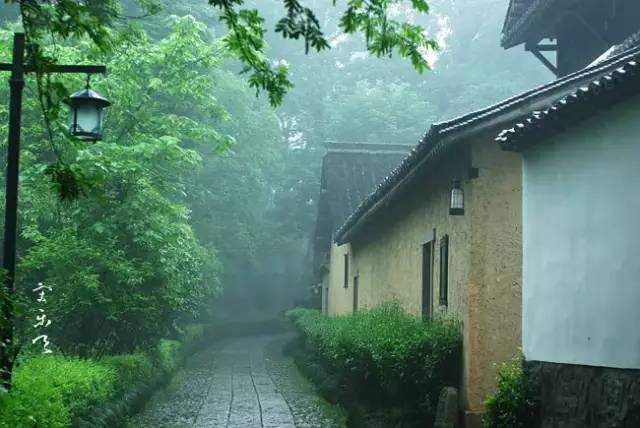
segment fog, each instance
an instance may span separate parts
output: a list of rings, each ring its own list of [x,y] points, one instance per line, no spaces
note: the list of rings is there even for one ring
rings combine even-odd
[[[538,132],[527,128],[568,96],[619,68],[634,67],[634,57],[620,59],[638,43],[631,35],[640,12],[627,2],[604,13],[595,5],[581,18],[603,33],[595,43],[583,29],[566,36],[574,9],[547,25],[524,24],[531,3],[505,0],[438,0],[406,2],[246,1],[205,0],[9,1],[0,2],[0,56],[2,83],[9,77],[15,33],[26,33],[25,85],[20,106],[21,124],[12,120],[18,85],[0,84],[0,162],[11,165],[7,141],[21,129],[16,248],[11,247],[11,170],[0,178],[5,223],[4,260],[16,253],[15,273],[4,263],[1,328],[3,332],[0,427],[126,426],[405,427],[442,414],[448,396],[462,426],[476,427],[488,406],[483,400],[497,390],[497,366],[516,357],[515,373],[522,377],[521,346],[545,364],[591,365],[568,349],[566,361],[544,360],[544,340],[526,338],[528,314],[547,319],[542,306],[526,307],[549,297],[535,294],[535,277],[562,284],[535,238],[536,232],[525,214],[547,212],[522,201],[556,201],[546,192],[530,193],[560,177],[554,168],[539,168],[535,161],[553,162],[557,140],[535,153],[528,148],[580,122],[591,112]],[[74,133],[79,114],[68,96],[86,86],[110,101],[90,139]],[[107,73],[50,72],[55,65],[105,65]],[[287,15],[307,33],[287,38],[278,29]],[[490,115],[497,117],[480,131],[453,122],[464,115],[480,122]],[[50,410],[35,409],[37,400],[49,400],[47,387],[58,397]],[[309,39],[318,26],[327,49],[315,49]],[[568,332],[581,332],[579,316],[574,323],[558,321]],[[411,54],[412,38],[425,37],[430,41]],[[388,19],[395,36],[376,38]],[[381,9],[385,19],[356,21]],[[587,278],[590,267],[578,264],[576,268]],[[612,336],[604,333],[592,342],[604,343]],[[575,349],[591,349],[591,337]],[[523,265],[535,273],[523,277]],[[439,122],[449,126],[429,132]]]

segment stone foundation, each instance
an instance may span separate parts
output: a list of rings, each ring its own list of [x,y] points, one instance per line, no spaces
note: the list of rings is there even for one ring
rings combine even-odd
[[[526,367],[538,382],[541,406],[541,415],[540,428],[640,428],[640,370],[620,369],[541,362],[527,362]]]
[[[463,414],[463,428],[482,428],[482,413],[478,412],[464,411]]]

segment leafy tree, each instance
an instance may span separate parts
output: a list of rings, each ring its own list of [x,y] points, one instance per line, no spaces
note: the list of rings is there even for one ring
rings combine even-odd
[[[202,151],[221,152],[236,141],[215,129],[215,124],[227,116],[213,95],[218,78],[217,71],[225,48],[209,37],[204,26],[190,17],[174,18],[169,22],[171,33],[156,43],[140,31],[130,34],[105,58],[111,71],[109,78],[94,82],[94,86],[117,100],[108,115],[106,140],[92,145],[76,144],[56,146],[59,161],[55,161],[49,146],[41,144],[47,133],[38,118],[37,100],[27,96],[23,151],[22,209],[21,282],[24,292],[40,280],[53,288],[47,303],[48,314],[54,321],[50,328],[52,341],[64,349],[86,354],[128,350],[145,344],[161,335],[169,333],[175,318],[195,316],[220,286],[220,265],[213,248],[205,249],[197,240],[190,225],[190,211],[186,202],[192,187],[190,170],[202,165]],[[86,45],[58,48],[58,57],[65,61],[78,62],[99,54]],[[66,186],[67,180],[42,180],[43,174],[65,177],[70,174],[80,178],[67,188],[52,192],[51,186]],[[0,34],[0,51],[7,52],[11,34],[4,32]],[[64,125],[56,116],[51,128],[56,135],[62,135]],[[76,192],[86,197],[59,202],[59,196]],[[6,128],[0,138],[6,140]]]
[[[329,139],[340,141],[362,141],[377,143],[414,144],[425,131],[425,125],[424,118],[433,116],[432,106],[407,83],[360,80],[351,87],[339,86],[329,100],[333,106],[329,114],[327,135]]]
[[[193,223],[199,237],[204,242],[215,247],[225,268],[224,281],[230,289],[259,257],[259,243],[265,240],[271,240],[271,228],[265,222],[265,214],[273,205],[273,192],[278,185],[285,148],[277,117],[263,100],[254,96],[245,83],[228,71],[218,71],[217,84],[214,93],[219,102],[224,105],[229,115],[229,120],[218,120],[214,124],[220,131],[234,136],[237,143],[221,155],[211,151],[203,154],[203,168],[197,170],[192,180],[195,185],[188,199],[193,209]]]
[[[56,58],[42,55],[35,43],[52,34],[65,39],[87,36],[104,51],[114,47],[114,40],[108,28],[122,18],[122,8],[118,0],[50,0],[43,2],[39,0],[3,0],[7,3],[18,3],[23,24],[31,44],[32,59],[42,62]],[[272,105],[276,106],[282,103],[285,93],[293,86],[287,75],[288,68],[284,62],[272,63],[266,56],[265,21],[256,7],[246,7],[245,0],[207,0],[219,13],[219,18],[229,30],[223,40],[224,46],[245,65],[243,72],[248,73],[249,85],[258,91],[266,90]],[[376,56],[391,56],[394,52],[409,59],[416,70],[422,72],[430,67],[424,56],[427,50],[437,48],[437,44],[426,36],[421,26],[392,18],[390,11],[394,6],[402,5],[402,0],[349,0],[339,22],[340,30],[347,34],[364,33],[367,51]],[[285,15],[279,19],[275,27],[275,32],[288,39],[303,39],[306,53],[311,49],[321,51],[330,47],[314,11],[297,0],[283,0]],[[159,0],[136,0],[143,13],[156,13],[160,7]],[[425,0],[411,0],[411,6],[417,13],[426,14],[430,8]]]

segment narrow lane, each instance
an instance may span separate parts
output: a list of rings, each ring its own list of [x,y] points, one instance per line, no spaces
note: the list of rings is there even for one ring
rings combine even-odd
[[[167,388],[156,393],[144,411],[130,420],[128,428],[284,428],[344,428],[344,418],[341,410],[331,405],[318,396],[313,386],[299,372],[292,361],[282,353],[282,348],[292,336],[285,334],[225,339],[194,355],[175,377]]]

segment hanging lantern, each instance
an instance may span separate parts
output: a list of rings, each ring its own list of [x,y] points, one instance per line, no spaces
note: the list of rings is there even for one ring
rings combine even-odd
[[[451,185],[450,194],[450,198],[449,215],[464,215],[464,193],[459,180],[456,178],[454,178]]]
[[[89,86],[89,78],[87,78],[87,84],[86,88],[79,91],[70,96],[69,100],[66,101],[70,108],[70,114],[69,118],[70,126],[70,133],[74,136],[82,140],[95,141],[100,140],[102,136],[103,109],[111,105],[110,101],[93,90]]]

